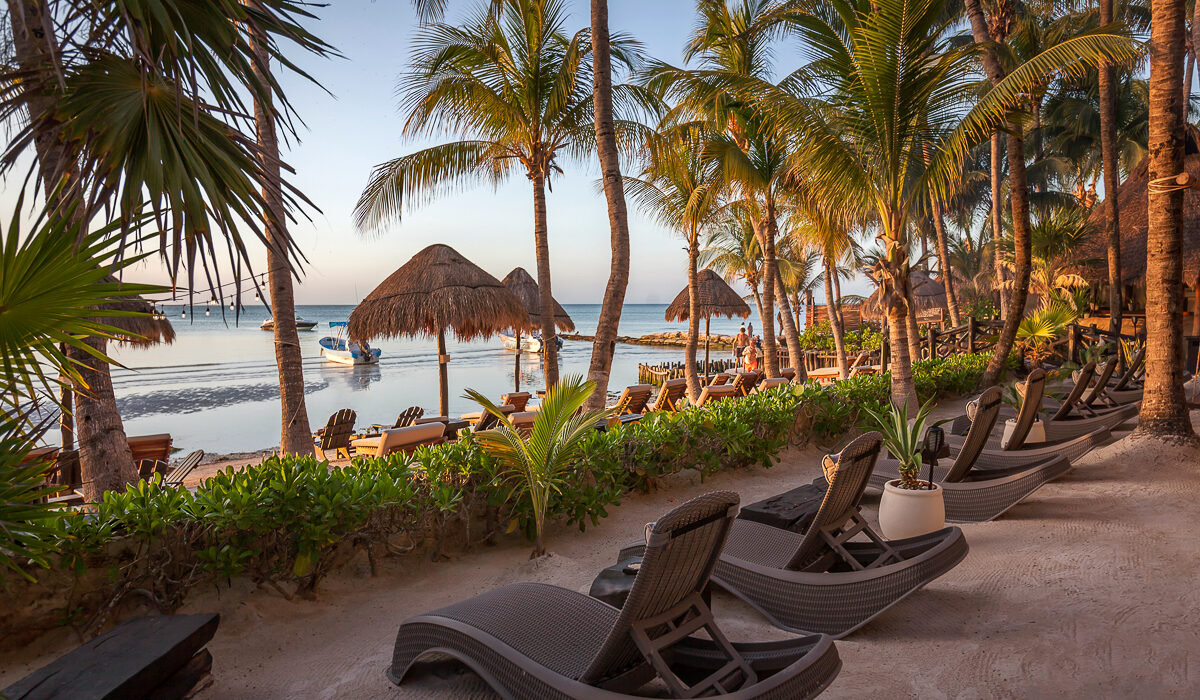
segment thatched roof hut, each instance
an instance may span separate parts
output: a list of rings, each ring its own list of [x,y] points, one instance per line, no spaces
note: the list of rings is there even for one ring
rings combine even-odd
[[[529,316],[521,300],[495,278],[446,245],[434,244],[419,252],[376,287],[352,312],[348,324],[349,336],[360,343],[379,337],[408,337],[420,335],[435,337],[451,328],[459,341],[491,336],[500,331],[512,328],[525,329],[531,327]]]
[[[1116,194],[1118,207],[1121,238],[1121,263],[1123,283],[1128,286],[1144,287],[1147,257],[1149,157],[1138,164],[1119,187]],[[1200,190],[1185,189],[1183,195],[1182,225],[1183,243],[1182,247],[1184,282],[1195,288],[1200,277]],[[1088,219],[1096,232],[1076,254],[1077,259],[1097,261],[1075,270],[1093,284],[1106,284],[1108,280],[1107,269],[1107,242],[1105,230],[1105,205],[1094,206]],[[1184,168],[1193,179],[1200,179],[1200,131],[1189,124],[1186,128]]]
[[[175,338],[175,332],[172,325],[164,316],[160,318],[154,314],[154,306],[136,295],[127,297],[117,297],[112,301],[96,308],[107,311],[130,312],[145,315],[128,316],[122,315],[112,316],[106,315],[93,318],[93,321],[118,329],[129,334],[117,337],[120,342],[136,346],[147,346],[157,344],[171,344]],[[120,280],[110,276],[103,281],[112,284],[120,284]]]
[[[515,294],[522,302],[534,327],[541,328],[539,287],[530,274],[523,267],[516,267],[502,280],[502,284]],[[564,331],[575,331],[575,326],[571,318],[563,308],[556,300],[552,300],[554,308],[554,322],[557,329]]]
[[[944,285],[941,281],[935,280],[922,270],[911,270],[910,275],[914,303],[918,313],[945,308],[947,303]],[[878,287],[861,305],[861,314],[863,319],[876,320],[883,318],[884,312],[881,302],[881,291]]]
[[[494,277],[475,265],[449,246],[436,244],[423,249],[387,278],[354,309],[348,321],[348,333],[353,340],[364,343],[378,337],[435,336],[438,342],[441,415],[448,414],[448,386],[446,368],[449,358],[445,345],[445,330],[452,329],[456,338],[462,341],[491,336],[506,329],[526,329],[531,327],[529,315],[520,299]]]
[[[745,301],[717,273],[710,269],[702,269],[697,273],[698,316],[705,319],[715,316],[731,318],[736,317],[749,317],[751,310]],[[665,311],[665,320],[681,322],[689,319],[689,288],[685,286]]]

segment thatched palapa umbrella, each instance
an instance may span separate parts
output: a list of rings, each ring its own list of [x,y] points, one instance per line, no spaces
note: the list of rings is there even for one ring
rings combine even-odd
[[[523,267],[516,267],[502,280],[502,284],[515,294],[523,304],[534,328],[541,328],[539,289],[537,283]],[[554,323],[559,330],[574,331],[575,327],[572,320],[558,302],[554,300]],[[515,391],[520,391],[520,381],[521,327],[514,330],[516,343],[514,364],[515,378]]]
[[[697,316],[705,318],[705,375],[707,380],[709,364],[709,334],[711,316],[737,317],[748,318],[751,312],[746,302],[716,273],[710,269],[703,269],[698,272],[696,280],[697,290]],[[685,287],[668,307],[665,313],[665,320],[681,322],[689,319],[689,288]]]
[[[447,364],[449,360],[445,344],[446,329],[453,329],[456,338],[461,341],[489,337],[505,329],[530,327],[529,316],[520,300],[494,277],[472,263],[449,246],[436,244],[425,248],[387,278],[360,303],[350,315],[348,326],[349,337],[358,342],[368,342],[376,337],[437,336],[438,344],[441,415],[448,415],[448,393]]]

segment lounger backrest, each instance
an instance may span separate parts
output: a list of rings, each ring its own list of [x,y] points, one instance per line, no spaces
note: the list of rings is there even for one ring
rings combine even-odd
[[[1120,378],[1112,389],[1116,391],[1124,390],[1134,378],[1141,369],[1144,364],[1146,355],[1146,346],[1141,346],[1131,359],[1128,369]]]
[[[713,376],[708,386],[717,386],[724,385],[730,380],[731,374],[723,372]]]
[[[421,418],[424,414],[424,409],[418,406],[413,406],[406,409],[399,414],[393,428],[399,428],[413,425],[417,419]]]
[[[743,371],[736,374],[731,385],[738,396],[745,396],[753,384],[753,373],[748,371]]]
[[[679,399],[683,397],[687,389],[687,380],[683,378],[665,380],[652,407],[653,411],[677,411]]]
[[[1021,448],[1040,412],[1044,392],[1045,378],[1044,370],[1037,368],[1030,372],[1024,383],[1024,390],[1021,409],[1017,417],[1013,433],[1005,449],[1014,450]]]
[[[135,436],[131,436],[127,438],[133,461],[137,463],[143,460],[152,460],[164,462],[169,461],[172,443],[172,439],[169,433]]]
[[[655,522],[650,532],[642,563],[622,610],[606,640],[579,679],[583,683],[595,685],[647,662],[630,634],[633,625],[675,608],[688,596],[702,592],[708,583],[737,512],[739,497],[735,492],[721,491],[702,495],[679,506]]]
[[[1002,393],[999,387],[993,386],[985,390],[975,401],[974,413],[963,444],[950,470],[945,478],[946,482],[958,482],[965,478],[986,445],[997,420],[1002,402]]]
[[[345,448],[349,448],[356,420],[356,413],[350,409],[342,409],[330,416],[322,433],[319,438],[318,447],[323,451]]]
[[[626,387],[623,391],[616,405],[616,415],[639,414],[644,412],[647,403],[653,391],[653,385],[647,384],[639,384]]]
[[[475,425],[473,429],[476,432],[495,428],[499,422],[496,416],[489,411],[485,411],[480,419]],[[505,404],[498,407],[507,417],[517,411],[513,405]]]
[[[501,403],[513,406],[515,412],[524,412],[532,394],[528,392],[512,392],[501,396]]]
[[[790,381],[794,381],[796,377],[796,370],[790,367],[780,369],[780,376]]]
[[[529,437],[532,433],[534,424],[539,412],[532,411],[526,412],[514,412],[509,417],[511,423],[518,433],[525,437]]]
[[[169,476],[164,482],[169,485],[182,485],[184,480],[199,464],[205,454],[203,450],[196,450],[184,457],[178,465],[174,467]]]
[[[1105,393],[1107,385],[1111,380],[1117,366],[1119,359],[1117,355],[1114,355],[1105,362],[1097,376],[1097,379],[1090,389],[1085,394],[1081,400],[1084,406],[1092,406],[1099,397]]]
[[[703,406],[709,403],[726,399],[734,398],[739,395],[736,389],[733,385],[724,385],[722,386],[710,386],[703,389],[700,396],[696,402],[696,406]]]
[[[837,466],[820,506],[798,547],[785,568],[799,570],[824,554],[826,544],[821,532],[840,527],[855,514],[876,463],[882,444],[882,434],[872,430],[855,439],[837,455],[828,457],[835,460]]]
[[[789,380],[783,377],[765,379],[753,390],[759,393],[763,393],[779,386],[786,384]]]
[[[1095,374],[1096,367],[1095,362],[1089,362],[1078,371],[1075,383],[1068,395],[1051,418],[1052,421],[1065,419],[1074,411],[1084,392],[1088,387]]]
[[[410,426],[385,430],[382,433],[376,456],[381,457],[388,455],[395,451],[433,441],[443,436],[446,425],[438,421]]]

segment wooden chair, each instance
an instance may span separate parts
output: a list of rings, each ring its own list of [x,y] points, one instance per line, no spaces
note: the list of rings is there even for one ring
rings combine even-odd
[[[717,374],[712,377],[709,383],[709,386],[718,386],[725,385],[730,380],[732,375],[729,373],[723,372]]]
[[[357,439],[350,442],[358,456],[385,457],[395,452],[402,451],[411,455],[419,446],[439,444],[446,441],[444,436],[445,424],[438,421],[410,426],[385,430],[378,436]]]
[[[137,436],[131,436],[127,438],[134,463],[140,464],[144,460],[152,460],[158,462],[167,463],[170,458],[172,443],[171,435],[167,433]]]
[[[424,409],[418,406],[411,406],[400,413],[394,423],[390,426],[383,424],[374,424],[371,426],[372,430],[378,432],[386,429],[406,427],[415,424],[424,414]]]
[[[736,398],[740,395],[734,385],[724,385],[722,386],[709,386],[704,388],[694,405],[698,406],[703,406],[713,402]]]
[[[624,389],[615,407],[617,416],[639,414],[643,413],[653,391],[653,384],[636,384]]]
[[[184,480],[199,464],[205,454],[203,450],[195,450],[183,458],[171,471],[169,477],[164,480],[164,484],[168,486],[182,486]]]
[[[523,412],[515,412],[508,416],[508,417],[514,428],[522,437],[528,438],[532,432],[536,418],[540,413],[536,411],[525,411]]]
[[[314,448],[317,459],[325,460],[327,450],[335,450],[336,457],[350,459],[351,438],[354,432],[354,424],[356,420],[356,413],[350,409],[341,409],[330,416],[326,425],[314,434]]]
[[[512,392],[501,396],[501,403],[507,405],[513,406],[515,412],[524,412],[531,397],[530,392]]]
[[[681,399],[685,396],[687,389],[687,380],[683,378],[665,380],[653,404],[650,408],[651,411],[665,411],[674,412],[678,410]]]
[[[761,381],[752,391],[752,393],[763,393],[779,386],[789,383],[789,379],[785,377],[779,377],[775,378],[768,378]]]

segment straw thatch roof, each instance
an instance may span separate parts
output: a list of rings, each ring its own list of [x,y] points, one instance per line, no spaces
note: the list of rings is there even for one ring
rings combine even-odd
[[[502,281],[503,285],[511,290],[523,303],[533,325],[540,328],[541,324],[539,288],[536,282],[523,267],[516,267]],[[552,300],[554,311],[554,322],[557,329],[564,331],[574,331],[575,327],[573,321],[562,307],[556,300]]]
[[[435,336],[444,329],[451,329],[460,341],[489,336],[506,329],[530,327],[529,316],[520,300],[494,277],[475,265],[449,246],[434,244],[421,251],[387,278],[356,307],[349,318],[348,329],[350,337],[360,342],[382,337],[426,335]]]
[[[155,344],[171,344],[175,338],[175,332],[172,325],[165,317],[155,319],[153,305],[137,296],[115,297],[113,301],[95,307],[106,311],[133,312],[146,315],[130,316],[100,316],[90,320],[130,333],[118,337],[119,342],[137,346],[147,346]],[[118,285],[121,281],[110,275],[103,282]]]
[[[749,317],[750,309],[746,303],[717,273],[710,269],[702,269],[697,273],[698,315],[701,319],[720,315],[728,318],[739,317]],[[689,289],[685,286],[665,311],[665,320],[679,322],[689,320]]]
[[[1117,190],[1117,198],[1121,239],[1121,262],[1123,282],[1127,285],[1140,286],[1145,282],[1147,249],[1149,161],[1148,157],[1137,165]],[[1200,274],[1200,190],[1185,189],[1183,196],[1182,246],[1184,282],[1194,286]],[[1095,232],[1076,254],[1076,258],[1096,261],[1075,270],[1092,282],[1107,283],[1107,246],[1104,204],[1093,207],[1089,217]],[[1185,169],[1193,179],[1200,179],[1200,134],[1195,127],[1190,125],[1186,127],[1185,146]]]
[[[922,270],[911,270],[910,279],[913,295],[913,300],[918,312],[946,307],[946,295],[943,283],[939,280],[935,280]],[[874,320],[882,318],[884,314],[881,303],[881,291],[878,287],[862,304],[861,309],[862,318]]]

